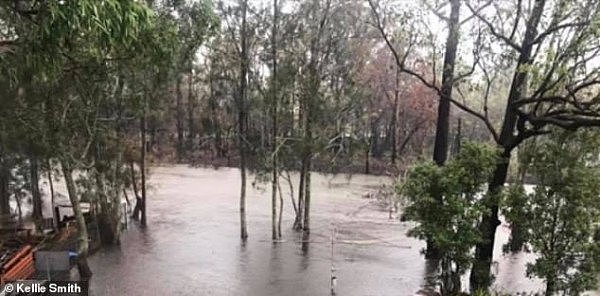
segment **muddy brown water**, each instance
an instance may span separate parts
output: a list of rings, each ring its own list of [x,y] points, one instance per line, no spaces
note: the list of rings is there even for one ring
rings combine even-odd
[[[283,242],[271,243],[270,194],[268,185],[249,189],[247,204],[249,240],[243,245],[239,238],[239,171],[231,168],[215,169],[174,166],[152,168],[148,203],[148,227],[143,230],[132,224],[123,235],[121,245],[103,249],[91,256],[90,262],[94,275],[91,281],[91,295],[330,295],[330,277],[333,263],[337,280],[336,295],[414,295],[427,288],[430,272],[420,252],[424,242],[405,236],[412,224],[394,219],[390,220],[387,212],[361,195],[383,184],[390,184],[392,180],[382,177],[355,175],[349,179],[344,176],[313,175],[312,230],[307,250],[303,251],[299,235],[290,229],[293,221],[293,211],[288,195],[284,198]],[[524,291],[538,291],[543,288],[543,282],[525,277],[525,263],[533,258],[530,254],[502,255],[499,249],[508,239],[507,225],[502,225],[498,231],[494,271],[497,277],[494,290],[513,294]],[[331,236],[334,228],[336,235],[332,257]]]

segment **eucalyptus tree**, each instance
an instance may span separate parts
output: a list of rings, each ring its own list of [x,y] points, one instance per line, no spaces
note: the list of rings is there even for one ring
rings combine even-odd
[[[238,140],[240,159],[241,187],[240,196],[240,217],[241,237],[243,241],[248,237],[246,221],[246,196],[247,162],[246,164],[248,147],[247,143],[248,127],[248,106],[246,102],[249,64],[247,36],[247,24],[248,0],[240,0],[241,11],[242,17],[240,29],[240,44],[239,48],[240,62],[238,95],[236,100],[238,109]]]
[[[124,69],[129,85],[129,95],[133,101],[133,112],[140,120],[139,126],[140,138],[140,160],[141,192],[139,211],[134,211],[134,216],[141,215],[141,224],[146,226],[146,154],[149,149],[148,144],[152,145],[154,134],[151,135],[151,141],[147,140],[148,121],[153,123],[152,133],[154,133],[159,120],[164,119],[164,110],[169,108],[170,88],[174,83],[177,90],[180,86],[182,72],[188,72],[188,78],[193,79],[191,71],[199,47],[209,38],[214,35],[219,25],[218,17],[214,14],[211,2],[207,1],[152,1],[151,6],[156,14],[156,25],[153,30],[148,30],[140,41],[147,46],[139,48],[140,54],[130,61]],[[178,105],[176,110],[177,116],[177,133],[181,132],[181,138],[178,134],[177,150],[178,157],[182,157],[183,149],[183,129],[183,115]],[[180,104],[181,97],[177,94],[176,101]]]
[[[506,181],[512,152],[527,139],[552,132],[551,126],[570,129],[599,126],[598,99],[599,70],[596,62],[599,51],[598,24],[600,5],[597,1],[562,1],[538,0],[530,3],[506,0],[502,1],[462,2],[470,16],[466,18],[474,35],[470,37],[474,40],[473,63],[465,73],[473,73],[472,77],[480,77],[487,86],[480,90],[480,102],[467,102],[450,97],[451,103],[463,112],[473,116],[481,121],[500,150],[501,157],[490,180],[485,200],[488,211],[484,213],[479,227],[485,238],[476,246],[476,259],[471,276],[471,284],[474,289],[487,287],[492,279],[490,272],[496,228],[499,224],[499,213],[498,196]],[[498,97],[498,93],[492,96],[492,90],[498,90],[506,99],[502,99],[504,110],[499,126],[492,120],[493,116],[489,112],[490,98]],[[509,88],[497,87],[504,82],[495,74],[509,72]],[[414,31],[414,27],[409,25],[402,32],[408,36]],[[455,87],[460,89],[462,75],[457,75]],[[468,48],[460,44],[458,51],[467,52]],[[430,80],[422,79],[424,83],[435,86]],[[402,62],[403,53],[410,52],[406,50],[398,54]]]
[[[166,89],[177,48],[177,25],[168,15],[159,11],[155,13],[144,4],[137,1],[102,1],[27,1],[3,2],[0,6],[0,16],[2,20],[2,36],[0,40],[0,63],[3,74],[1,82],[5,87],[2,92],[3,111],[2,122],[2,160],[24,155],[31,159],[55,159],[61,166],[77,223],[79,239],[78,251],[80,276],[87,277],[91,275],[86,259],[88,251],[88,232],[80,201],[89,201],[93,206],[95,215],[110,241],[118,241],[121,192],[124,188],[127,165],[123,160],[124,135],[128,133],[135,116],[146,113],[148,103],[153,103]],[[210,18],[205,23],[208,32],[215,19],[210,16],[210,8],[203,2],[202,13]],[[145,199],[142,203],[142,222],[145,223]],[[2,172],[8,172],[11,168],[3,161]],[[29,148],[36,137],[36,149]],[[35,162],[30,160],[30,166],[35,169]],[[32,172],[31,178],[34,183],[36,178]],[[145,188],[142,183],[142,200]],[[32,136],[19,138],[23,134]],[[142,166],[142,177],[146,173]]]
[[[237,145],[246,145],[246,169],[256,173],[259,181],[271,182],[272,237],[279,237],[281,216],[282,196],[279,197],[279,214],[276,208],[279,176],[288,174],[292,170],[300,170],[297,194],[299,199],[291,201],[296,214],[295,229],[309,231],[309,225],[303,226],[310,218],[310,179],[311,169],[334,172],[352,158],[355,149],[348,149],[356,131],[354,127],[360,120],[355,111],[361,110],[363,97],[358,84],[358,74],[365,59],[359,54],[366,50],[361,45],[365,23],[355,21],[366,17],[362,5],[349,1],[340,1],[295,3],[278,1],[273,9],[249,3],[246,22],[247,62],[245,104],[240,104],[240,76],[244,67],[240,67],[243,57],[241,47],[243,22],[242,5],[218,5],[224,24],[221,35],[212,41],[207,54],[210,69],[207,74],[210,95],[206,106],[213,114],[211,119],[206,120],[211,130],[215,130],[215,145],[220,138],[219,132],[225,133],[241,110],[246,110],[248,126],[244,133],[244,142],[238,141]],[[216,123],[225,127],[216,128]],[[217,104],[223,107],[220,111]]]
[[[417,36],[413,31],[407,31],[407,45],[402,52],[394,46],[394,41],[387,35],[389,34],[386,30],[386,20],[381,17],[379,5],[375,0],[368,0],[369,4],[373,13],[375,26],[385,41],[387,46],[392,52],[397,63],[398,70],[413,76],[437,92],[439,97],[436,129],[433,156],[434,161],[440,166],[444,164],[447,158],[449,142],[449,130],[450,108],[453,88],[457,81],[471,74],[469,73],[460,74],[455,76],[455,68],[459,42],[460,26],[465,22],[460,20],[460,14],[461,0],[449,0],[450,8],[449,16],[439,12],[446,4],[440,4],[433,8],[427,1],[423,2],[448,26],[448,33],[444,51],[444,58],[441,70],[441,87],[437,84],[435,72],[439,70],[435,68],[436,62],[435,60],[429,62],[433,67],[433,80],[429,79],[415,69],[407,65],[408,56],[413,52],[412,48],[419,38],[420,40],[424,36]],[[428,240],[427,245],[426,258],[432,258],[438,257],[438,252],[435,246]],[[433,51],[436,52],[435,45]],[[406,20],[402,21],[406,24]],[[435,55],[432,58],[436,59]]]
[[[344,139],[356,132],[352,126],[358,123],[354,110],[361,109],[362,94],[358,86],[357,71],[365,60],[358,55],[360,46],[355,42],[364,36],[364,22],[356,22],[365,18],[361,4],[350,1],[332,1],[311,1],[303,3],[298,7],[299,25],[297,30],[301,33],[295,41],[294,54],[298,56],[297,103],[298,112],[297,131],[294,137],[298,139],[291,151],[298,151],[300,177],[298,191],[296,229],[302,229],[306,235],[310,233],[311,170],[318,169],[328,172],[335,172],[338,163],[342,161],[342,157],[351,158],[357,150],[349,147]],[[338,153],[344,151],[348,153]]]
[[[496,142],[501,149],[501,160],[497,165],[490,181],[486,197],[489,211],[482,219],[480,231],[485,234],[484,239],[476,248],[477,261],[471,274],[471,284],[475,289],[487,286],[491,282],[490,272],[496,228],[499,224],[498,215],[499,211],[498,196],[507,178],[512,151],[527,139],[553,132],[552,126],[567,129],[575,129],[600,125],[600,116],[598,103],[600,78],[600,70],[592,61],[597,58],[600,51],[599,33],[597,29],[600,18],[600,3],[596,1],[582,1],[575,3],[564,1],[553,1],[539,0],[528,6],[520,1],[504,3],[502,7],[514,7],[514,9],[501,9],[497,6],[467,6],[492,41],[497,43],[502,53],[493,52],[492,46],[487,54],[494,55],[500,54],[509,59],[508,67],[512,68],[514,74],[507,96],[506,106],[501,127],[498,131],[490,122],[485,123]],[[469,108],[461,108],[487,122],[486,114]]]
[[[235,93],[228,93],[233,97],[234,105],[237,110],[236,118],[237,134],[237,145],[239,157],[239,165],[241,181],[239,206],[240,222],[240,236],[242,240],[246,240],[248,236],[246,216],[247,174],[249,163],[250,150],[252,146],[249,136],[249,116],[250,112],[249,93],[249,78],[251,63],[250,55],[252,50],[249,43],[250,35],[253,35],[254,25],[250,23],[248,15],[252,8],[249,5],[247,0],[241,0],[234,6],[222,2],[218,2],[218,7],[224,22],[224,38],[217,40],[224,43],[224,51],[229,57],[226,61],[229,67],[236,69],[230,72],[226,71],[228,83],[234,86]]]
[[[173,10],[168,15],[176,22],[177,28],[177,41],[179,45],[176,53],[177,57],[174,64],[176,75],[176,110],[175,114],[177,134],[177,141],[176,148],[178,161],[182,161],[185,152],[184,137],[184,121],[186,116],[184,115],[183,96],[182,86],[183,82],[183,74],[188,75],[188,100],[192,97],[193,64],[194,64],[198,50],[205,40],[214,33],[218,24],[215,17],[212,13],[212,2],[207,0],[196,1],[181,0],[177,1],[164,1],[162,9]],[[193,136],[193,121],[188,115],[188,143],[190,143]],[[188,112],[192,112],[193,105],[188,103]],[[188,149],[192,147],[188,145]]]
[[[281,219],[283,203],[283,199],[280,200],[279,219],[279,224],[277,224],[277,194],[279,181],[278,160],[278,138],[279,134],[278,119],[279,106],[278,91],[277,61],[278,53],[277,43],[278,37],[279,8],[277,0],[273,0],[273,13],[271,39],[271,54],[272,61],[271,86],[272,100],[271,104],[272,128],[272,146],[271,150],[272,156],[272,179],[271,196],[272,232],[272,239],[276,239],[281,237]]]

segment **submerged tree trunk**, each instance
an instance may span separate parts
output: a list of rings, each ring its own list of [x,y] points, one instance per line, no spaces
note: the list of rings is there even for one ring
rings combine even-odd
[[[144,98],[143,112],[140,123],[141,145],[140,173],[141,175],[141,203],[140,207],[141,215],[141,225],[145,227],[147,225],[146,214],[146,110],[147,106]]]
[[[106,182],[106,178],[102,172],[96,172],[96,185],[101,207],[99,212],[96,216],[97,224],[100,236],[100,242],[107,245],[111,245],[119,242],[120,230],[120,218],[118,210],[119,210],[119,205],[107,190]]]
[[[304,197],[305,199],[304,204],[305,210],[304,208],[304,213],[303,230],[305,235],[308,235],[310,232],[310,216],[311,194],[311,171],[310,173],[311,165],[311,160],[309,157],[307,160],[307,168],[305,178],[305,188]]]
[[[135,220],[139,220],[140,218],[141,204],[141,198],[138,192],[136,176],[135,175],[134,161],[131,161],[129,166],[130,168],[130,177],[134,195],[136,202],[133,209],[131,217]]]
[[[527,79],[528,72],[523,70],[532,63],[531,56],[535,38],[537,34],[537,29],[545,4],[545,0],[536,0],[530,17],[527,22],[524,38],[519,53],[519,57],[509,94],[502,127],[498,142],[502,149],[501,159],[496,166],[492,179],[489,184],[486,204],[489,208],[488,214],[483,216],[480,226],[480,230],[483,235],[484,241],[477,244],[475,258],[470,279],[471,286],[472,290],[485,289],[490,286],[492,279],[490,268],[492,263],[496,229],[500,222],[498,218],[499,205],[498,204],[498,197],[507,179],[511,153],[514,148],[514,133],[518,117],[513,103],[521,98]]]
[[[242,12],[242,22],[240,35],[241,43],[240,83],[239,89],[238,108],[238,136],[240,159],[241,186],[240,191],[240,235],[242,240],[246,240],[248,236],[246,221],[246,184],[247,178],[246,174],[247,148],[246,142],[248,118],[247,117],[246,95],[248,68],[248,59],[246,33],[246,28],[247,22],[246,18],[247,12],[247,0],[241,0]]]
[[[118,150],[114,161],[111,166],[107,160],[101,158],[103,153],[96,151],[95,168],[96,191],[97,201],[100,205],[99,211],[95,211],[96,223],[100,236],[101,243],[108,245],[119,244],[121,232],[121,193],[122,183],[118,176],[121,165],[122,154]],[[120,140],[121,136],[118,128],[115,137]],[[94,145],[103,149],[107,149],[102,145]],[[99,165],[104,162],[107,165]]]
[[[313,137],[313,125],[317,124],[316,117],[317,104],[316,100],[319,96],[319,89],[321,82],[321,70],[319,66],[320,44],[322,35],[328,19],[331,1],[326,1],[324,9],[319,5],[319,0],[314,0],[313,4],[316,13],[321,11],[322,15],[313,39],[310,41],[310,60],[307,66],[307,73],[306,90],[302,98],[301,106],[303,104],[302,112],[304,120],[304,142],[302,164],[302,169],[304,173],[303,191],[304,205],[302,226],[303,232],[303,241],[307,242],[310,231],[310,216],[311,194],[311,177],[312,161],[315,151],[315,140]],[[303,244],[303,250],[306,251],[308,246],[307,244]]]
[[[239,206],[240,210],[240,236],[242,240],[246,240],[248,236],[247,230],[246,219],[246,183],[247,179],[246,172],[246,160],[243,151],[241,156],[240,154],[240,167],[241,179],[240,198],[240,202]]]
[[[277,149],[278,125],[278,113],[277,70],[277,25],[278,11],[277,0],[273,0],[273,11],[272,42],[272,74],[271,78],[272,98],[271,110],[272,122],[272,167],[272,198],[271,202],[272,222],[272,239],[274,240],[281,236],[281,212],[279,218],[279,224],[277,224],[277,206],[278,176],[278,153]],[[283,209],[281,205],[279,209]]]
[[[87,227],[75,186],[72,175],[73,171],[67,160],[62,160],[61,164],[69,197],[73,210],[77,224],[78,232],[78,258],[77,263],[80,276],[83,279],[87,279],[91,277],[92,273],[87,261],[87,259],[89,248],[88,234]]]
[[[292,179],[288,171],[286,171],[286,176],[285,178],[288,184],[290,192],[291,203],[293,207],[294,211],[295,214],[298,215],[298,210],[296,202],[294,199],[294,191],[293,186]],[[281,190],[280,191],[281,193]]]
[[[299,175],[298,198],[298,204],[297,209],[298,209],[294,224],[294,229],[298,231],[302,230],[303,228],[303,221],[304,203],[305,183],[306,167],[304,162],[302,162],[302,165],[301,170]]]
[[[302,161],[303,162],[304,180],[303,184],[304,186],[303,198],[304,198],[303,204],[304,204],[302,228],[305,236],[304,240],[306,240],[308,235],[310,232],[310,213],[311,191],[311,170],[313,151],[313,136],[312,129],[314,112],[313,111],[313,100],[315,96],[306,97],[306,109],[304,113],[305,117],[304,135],[305,137],[305,149]],[[313,81],[312,86],[312,91],[316,92],[317,88],[314,82],[316,78],[316,68],[311,78]]]
[[[273,115],[273,138],[272,161],[272,166],[273,164],[272,173],[272,177],[271,184],[272,182],[271,195],[272,193],[271,200],[272,228],[272,239],[274,240],[279,237],[277,227],[277,209],[278,173],[278,164],[277,149],[276,145],[277,145],[276,139],[277,135],[276,129],[277,121],[276,115]]]
[[[278,234],[278,238],[281,238],[282,236],[282,232],[281,228],[282,224],[283,206],[284,202],[283,195],[283,193],[281,189],[281,186],[278,178],[277,183],[277,184],[279,195],[279,212],[277,229]]]

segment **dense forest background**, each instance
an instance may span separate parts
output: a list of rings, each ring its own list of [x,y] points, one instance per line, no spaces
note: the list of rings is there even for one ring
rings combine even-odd
[[[600,126],[600,4],[597,0],[405,1],[382,0],[236,1],[183,0],[131,1],[113,0],[95,1],[13,0],[0,3],[0,212],[8,224],[14,215],[11,203],[32,205],[32,220],[39,228],[42,221],[40,179],[64,178],[80,230],[80,272],[92,275],[85,263],[88,248],[86,222],[78,203],[90,202],[106,243],[119,242],[120,203],[124,190],[132,190],[136,201],[134,216],[145,226],[147,167],[167,163],[182,163],[200,166],[236,166],[241,172],[240,205],[241,238],[246,240],[245,196],[248,183],[263,182],[272,185],[272,238],[281,237],[280,180],[290,179],[290,171],[299,172],[299,185],[292,196],[296,218],[293,227],[308,236],[310,231],[311,172],[378,174],[409,178],[398,194],[412,198],[412,218],[425,226],[415,235],[427,241],[427,257],[443,259],[440,266],[453,281],[472,264],[471,283],[474,289],[489,286],[495,233],[501,211],[514,208],[500,201],[505,183],[548,182],[537,161],[552,159],[534,153],[552,143],[572,138],[581,150],[597,137],[593,133],[583,137],[575,132]],[[427,214],[419,211],[419,196],[428,196],[437,202],[423,209],[445,204],[449,195],[470,196],[485,190],[481,203],[472,198],[459,209],[478,207],[466,217],[475,237],[447,246],[447,235],[440,240],[439,228],[427,228]],[[415,175],[414,165],[431,158],[442,174],[469,176],[477,185],[454,179],[427,189],[408,186],[420,176],[432,183],[433,175]],[[586,150],[581,154],[597,158],[570,161],[585,166],[597,162],[598,151]],[[512,249],[519,250],[527,241],[515,226]],[[524,213],[513,213],[514,224],[524,221]],[[455,293],[457,288],[445,281],[445,293]],[[598,203],[597,196],[586,201],[588,207]],[[562,288],[555,282],[548,286],[551,292]],[[468,167],[478,169],[473,177],[465,172]],[[522,201],[512,188],[512,201]],[[473,142],[485,144],[493,148],[473,146]],[[467,215],[461,210],[452,217]],[[249,181],[247,171],[257,178]],[[451,218],[444,227],[453,227]]]

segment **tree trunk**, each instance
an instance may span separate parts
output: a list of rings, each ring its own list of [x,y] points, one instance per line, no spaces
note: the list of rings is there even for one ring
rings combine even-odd
[[[399,92],[399,69],[396,65],[395,82],[394,101],[393,106],[393,110],[391,126],[391,161],[392,165],[396,165],[397,153],[397,120],[398,114]]]
[[[246,178],[247,180],[246,171],[246,163],[245,156],[243,156],[244,152],[240,157],[240,165],[241,179],[240,202],[240,228],[241,232],[240,236],[242,240],[246,240],[248,236],[246,222],[246,208],[245,210],[246,202]]]
[[[520,252],[525,244],[526,240],[526,232],[525,234],[519,224],[515,223],[511,223],[511,232],[509,242],[509,248],[510,252],[515,253],[516,253]]]
[[[441,296],[453,296],[452,291],[453,293],[454,289],[452,278],[452,264],[447,258],[443,258],[439,261],[441,261],[440,265],[441,269],[440,273],[441,286],[440,288]]]
[[[272,198],[271,203],[272,225],[272,239],[274,240],[278,238],[279,237],[277,229],[277,190],[278,192],[277,184],[278,174],[276,166],[272,171]],[[276,163],[274,163],[274,167],[276,165]],[[274,162],[276,162],[275,159]],[[272,157],[275,158],[277,157]]]
[[[379,127],[379,120],[377,119],[372,122],[371,127],[371,131],[370,144],[369,142],[371,154],[374,158],[380,158],[382,153],[381,150]]]
[[[462,118],[459,117],[457,120],[457,128],[454,146],[454,151],[452,152],[456,155],[461,152],[460,151],[462,143]]]
[[[298,231],[303,229],[303,220],[304,202],[305,182],[306,168],[304,160],[302,163],[299,180],[298,197],[298,205],[297,207],[298,209],[294,224],[294,229]]]
[[[470,278],[470,281],[472,290],[484,289],[490,286],[492,279],[490,272],[490,268],[492,263],[496,228],[500,223],[498,216],[498,196],[506,181],[512,148],[514,148],[514,132],[518,118],[516,111],[513,106],[514,102],[520,99],[526,82],[528,73],[522,70],[531,64],[531,55],[534,41],[537,34],[537,29],[545,4],[545,0],[536,0],[530,17],[527,22],[526,29],[519,56],[509,94],[502,127],[498,142],[503,149],[502,158],[496,166],[492,179],[489,184],[486,204],[489,208],[489,214],[483,217],[479,227],[484,239],[484,241],[476,245],[476,254]]]
[[[141,198],[138,192],[136,176],[135,178],[135,172],[134,163],[132,160],[129,164],[130,168],[130,174],[131,182],[135,199],[136,201],[131,217],[135,220],[139,220],[140,218],[141,203]]]
[[[157,130],[157,126],[156,119],[154,118],[150,118],[150,122],[148,123],[149,127],[149,140],[147,146],[147,151],[153,151],[155,146],[155,145],[159,145],[160,148],[160,143],[158,143]]]
[[[272,120],[272,166],[272,198],[271,202],[272,212],[272,239],[274,240],[281,236],[280,230],[281,218],[279,220],[279,224],[277,224],[277,206],[278,176],[278,157],[277,153],[278,119],[278,113],[277,70],[277,29],[278,9],[277,0],[273,0],[273,10],[272,41],[272,74],[271,78],[272,98],[271,110]]]
[[[288,184],[290,192],[291,203],[293,207],[294,211],[295,214],[298,215],[298,210],[296,202],[294,199],[294,193],[292,180],[290,175],[288,171],[286,171],[286,180]],[[280,191],[281,193],[281,190]]]
[[[144,228],[147,224],[146,215],[146,107],[146,100],[144,97],[144,103],[140,125],[141,157],[140,162],[141,184],[141,203],[140,207],[141,215],[141,224]]]
[[[311,191],[311,161],[310,157],[308,158],[307,159],[307,168],[305,178],[305,186],[304,199],[305,197],[304,206],[304,213],[303,230],[305,235],[308,235],[310,232],[310,213]]]
[[[95,173],[96,177],[96,187],[100,203],[100,210],[96,216],[96,221],[100,236],[101,243],[107,245],[111,245],[119,242],[120,230],[120,204],[115,201],[107,189],[105,172],[101,172],[97,170]]]
[[[451,10],[450,18],[448,23],[449,27],[449,31],[446,44],[442,76],[442,81],[441,92],[439,100],[436,132],[434,146],[433,159],[436,164],[440,166],[444,165],[447,159],[448,149],[449,127],[450,108],[454,79],[454,71],[457,48],[459,40],[459,28],[460,0],[450,0]],[[440,250],[434,245],[432,241],[428,239],[427,241],[426,258],[439,258]]]
[[[10,206],[9,201],[10,195],[9,188],[10,170],[6,166],[6,161],[0,155],[0,222],[3,222],[4,219],[10,219]]]
[[[181,88],[182,80],[181,76],[178,72],[177,76],[176,87],[176,114],[177,144],[176,144],[177,162],[181,162],[183,158],[184,127],[183,124],[184,116],[182,108],[183,100],[183,96]]]
[[[80,204],[75,185],[72,175],[73,171],[67,160],[62,160],[61,164],[69,197],[78,227],[78,258],[77,263],[80,276],[83,279],[88,279],[93,275],[87,261],[89,246],[87,226],[85,220]]]
[[[54,225],[54,226],[56,230],[58,226],[58,222],[60,218],[57,214],[56,216],[56,211],[54,210],[55,204],[55,198],[53,182],[52,175],[52,166],[50,161],[48,159],[47,163],[48,167],[47,176],[49,184],[50,190],[51,203],[52,213],[53,211]]]
[[[282,233],[281,229],[282,223],[283,205],[284,203],[283,194],[278,178],[277,183],[277,184],[279,195],[279,212],[277,229],[278,234],[278,238],[280,238],[282,237]]]
[[[457,48],[459,40],[459,22],[460,0],[451,0],[451,13],[449,23],[449,31],[446,45],[443,69],[441,92],[438,108],[438,112],[433,159],[437,165],[443,166],[447,159],[450,109],[454,79],[454,71]]]
[[[369,142],[366,146],[365,153],[365,166],[364,173],[366,174],[370,174],[370,149],[371,145]]]
[[[188,124],[187,147],[187,151],[192,151],[193,141],[196,134],[195,126],[194,122],[195,96],[193,84],[193,69],[192,67],[194,63],[190,62],[190,67],[188,75],[188,95],[187,118]]]
[[[43,218],[42,213],[42,202],[41,195],[39,187],[39,167],[37,158],[33,155],[30,159],[30,182],[33,206],[32,219],[33,217],[37,229],[41,229],[41,222]]]
[[[310,191],[311,183],[311,164],[313,152],[313,137],[312,131],[313,103],[312,101],[316,96],[311,96],[306,99],[306,109],[304,113],[306,119],[305,120],[304,132],[305,140],[303,163],[304,177],[304,199],[303,204],[304,204],[302,228],[304,233],[304,240],[306,240],[310,231],[310,212],[311,190]],[[311,78],[313,81],[311,90],[316,91],[317,87],[314,81],[316,78],[316,71],[314,70]]]
[[[131,202],[128,195],[125,187],[123,187],[122,190],[123,195],[126,201],[127,206],[130,210],[131,206]]]
[[[246,222],[246,155],[247,151],[246,147],[247,125],[247,116],[246,95],[248,68],[248,59],[246,33],[247,19],[246,21],[247,9],[247,0],[241,0],[242,12],[242,22],[240,35],[241,43],[240,83],[239,89],[238,108],[238,135],[240,159],[241,186],[240,191],[240,221],[241,239],[245,241],[248,236]]]
[[[14,188],[14,198],[16,202],[17,206],[18,220],[18,225],[20,228],[23,224],[23,215],[22,210],[21,197],[19,188]]]
[[[554,279],[547,279],[546,283],[546,287],[545,296],[550,296],[554,295],[555,287],[555,283]]]

